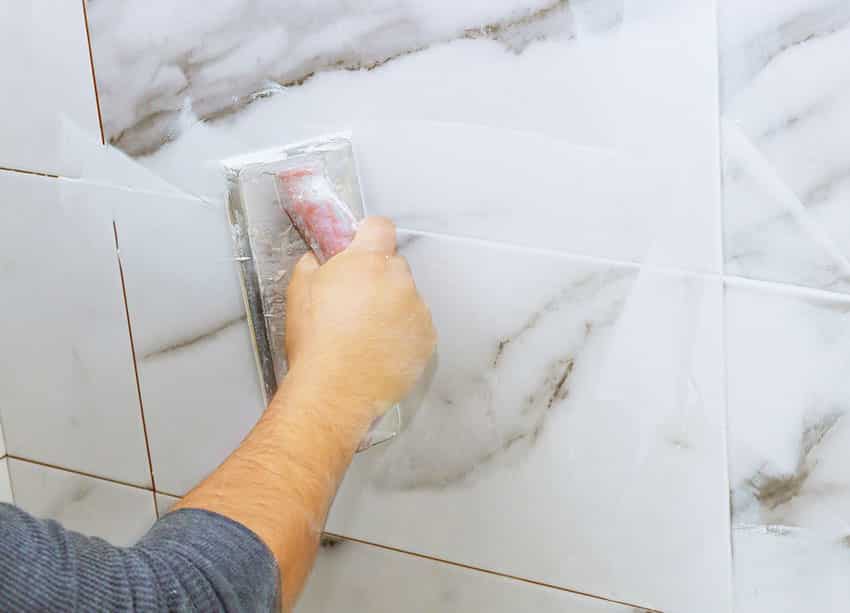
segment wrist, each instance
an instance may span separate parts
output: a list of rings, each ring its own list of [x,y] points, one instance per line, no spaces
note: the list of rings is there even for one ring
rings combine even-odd
[[[368,430],[375,416],[374,401],[352,390],[345,383],[347,378],[338,374],[332,369],[302,361],[290,368],[269,408],[290,413],[301,413],[320,430],[336,439],[342,446],[355,448]]]

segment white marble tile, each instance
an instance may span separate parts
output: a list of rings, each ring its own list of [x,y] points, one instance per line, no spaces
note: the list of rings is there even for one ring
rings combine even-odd
[[[65,527],[87,535],[100,537],[116,545],[130,545],[143,536],[155,520],[154,498],[151,491],[119,484],[66,471],[13,459],[8,461],[15,495],[15,503],[24,510],[40,518],[57,520]]]
[[[142,12],[129,2],[93,3],[90,14],[93,45],[107,136],[123,148],[134,153],[148,152],[181,133],[192,120],[230,113],[252,99],[251,94],[278,84],[295,84],[273,97],[274,121],[279,129],[273,141],[288,140],[298,125],[376,118],[423,119],[480,123],[565,135],[582,142],[596,142],[601,134],[610,135],[609,117],[595,113],[608,98],[598,68],[608,66],[613,48],[593,39],[575,38],[570,6],[545,0],[504,0],[459,3],[444,0],[424,6],[402,0],[346,8],[325,0],[298,7],[215,2],[201,19],[192,8],[192,19],[173,7],[154,5]],[[597,28],[612,38],[611,28]],[[268,101],[256,105],[268,109]]]
[[[194,199],[101,187],[93,188],[89,199],[111,210],[116,222],[148,434],[157,489],[178,495],[185,493],[230,453],[254,424],[264,406],[240,289],[227,218],[222,206],[210,206]]]
[[[845,292],[850,291],[850,170],[850,154],[846,145],[850,131],[850,68],[845,60],[850,50],[850,10],[845,3],[816,0],[755,1],[744,8],[732,0],[722,0],[720,16],[722,39],[723,116],[735,133],[724,139],[724,155],[727,159],[726,196],[727,270],[740,275]]]
[[[404,405],[411,424],[394,442],[358,455],[338,495],[327,526],[331,532],[670,611],[720,611],[728,604],[728,534],[720,332],[721,293],[718,282],[598,264],[564,257],[454,240],[412,235],[401,241],[423,294],[431,306],[440,337],[436,366],[425,387]]]
[[[846,376],[850,361],[850,302],[845,298],[789,294],[760,290],[737,284],[727,288],[727,316],[729,443],[736,601],[741,612],[792,610],[843,611],[850,600],[846,578],[850,562],[850,425],[850,389]]]
[[[846,376],[850,363],[850,300],[791,295],[732,285],[727,291],[727,330],[730,468],[734,523],[750,525],[773,524],[803,528],[827,534],[850,535],[850,399],[850,382]]]
[[[157,511],[160,517],[167,513],[175,503],[181,499],[173,496],[157,493],[155,496]]]
[[[735,613],[775,613],[781,611],[816,611],[820,613],[839,613],[846,611],[850,598],[850,546],[847,539],[831,539],[808,531],[778,526],[741,526],[733,528],[733,539],[735,579]]]
[[[3,367],[0,371],[1,408],[8,453],[140,485],[150,485],[150,480],[110,211],[99,206],[92,197],[93,190],[74,182],[5,172],[0,173],[0,196],[6,214],[0,230],[0,276],[4,290],[0,298]]]
[[[4,438],[2,427],[2,415],[0,415],[0,458],[6,455],[5,436]]]
[[[539,613],[643,613],[639,609],[447,564],[358,543],[327,538],[324,542],[309,581],[295,609],[296,613],[335,613],[343,610],[352,613],[394,613],[400,611],[415,613],[435,612],[446,613],[512,613],[520,611],[533,611]]]
[[[100,139],[100,132],[82,5],[79,0],[33,0],[26,2],[3,0],[0,4],[0,71],[3,75],[3,95],[0,99],[0,114],[4,119],[0,149],[0,167],[64,174],[58,147],[59,124],[63,117],[72,120],[86,132]]]
[[[724,159],[724,195],[726,242],[725,263],[727,273],[750,278],[781,282],[839,292],[850,292],[850,262],[826,229],[814,220],[803,204],[735,123],[724,120],[723,127]]]
[[[66,152],[83,151],[90,154],[73,168],[82,181],[62,183],[86,197],[86,205],[107,220],[114,220],[118,239],[154,473],[158,489],[177,494],[185,493],[229,454],[256,421],[264,404],[258,382],[252,348],[241,295],[225,207],[207,204],[165,183],[116,149],[102,149],[69,123],[65,127]],[[190,432],[204,440],[203,446],[194,445]],[[117,265],[113,237],[111,262]]]
[[[667,169],[644,160],[644,156],[576,145],[538,133],[451,122],[409,121],[351,121],[334,124],[304,126],[293,121],[291,138],[345,127],[352,130],[368,212],[391,217],[400,227],[566,251],[573,253],[677,267],[695,267],[696,260],[707,261],[701,242],[679,238],[683,219],[690,211],[675,213],[681,206],[668,184]],[[155,155],[141,161],[155,174],[162,173],[164,181],[217,202],[223,198],[224,178],[216,158],[271,142],[267,128],[254,132],[254,119],[248,111],[240,115],[238,129],[217,126],[197,128]],[[257,104],[256,111],[269,111],[266,120],[275,122],[279,108],[263,109]],[[706,228],[697,233],[716,239]],[[196,152],[200,146],[205,150],[200,158]]]
[[[5,458],[0,459],[0,503],[13,503],[14,501],[9,475],[8,464],[8,460]]]
[[[395,215],[408,228],[552,247],[609,258],[644,260],[678,268],[719,271],[720,252],[717,140],[717,62],[713,4],[693,1],[678,5],[657,1],[638,8],[632,3],[606,2],[598,6],[558,4],[541,11],[522,0],[506,0],[469,9],[443,2],[411,17],[404,3],[376,16],[369,7],[359,12],[364,30],[354,29],[344,10],[338,16],[321,2],[312,8],[352,38],[341,55],[335,37],[314,40],[321,52],[313,60],[335,67],[243,105],[238,96],[258,90],[270,78],[289,83],[307,66],[296,52],[278,62],[241,64],[236,58],[255,55],[267,25],[251,26],[259,15],[268,20],[270,8],[232,20],[226,7],[190,29],[178,42],[155,47],[151,36],[138,37],[122,4],[92,9],[96,64],[108,65],[101,78],[108,129],[113,141],[133,154],[156,152],[142,160],[153,172],[188,191],[221,197],[221,182],[214,160],[250,149],[274,145],[341,128],[363,129],[360,157],[379,210]],[[164,37],[177,22],[162,8],[152,10],[141,19],[158,25]],[[285,26],[293,49],[314,34],[301,22]],[[424,38],[405,36],[389,15],[404,15]],[[371,70],[343,71],[340,66],[359,66],[385,51],[390,59]],[[626,150],[626,160],[576,148],[576,144]],[[198,56],[199,65],[177,65],[185,53]],[[210,37],[229,41],[211,56]],[[383,29],[378,40],[363,34],[379,24]],[[197,124],[200,119],[223,113],[228,119]],[[492,19],[501,26],[480,29]]]
[[[213,329],[197,338],[188,339],[186,346],[168,350],[164,354],[151,356],[139,365],[157,487],[174,494],[184,494],[222,462],[241,441],[260,416],[264,406],[258,380],[248,326],[242,319],[221,329]]]
[[[370,213],[389,216],[402,228],[465,236],[639,262],[653,254],[660,235],[671,232],[667,225],[671,204],[661,170],[634,157],[607,150],[575,146],[538,134],[451,123],[415,122],[374,122],[356,125],[353,131],[365,200]]]
[[[173,195],[185,195],[184,191],[172,185],[140,164],[116,147],[104,146],[101,142],[99,135],[92,135],[71,119],[62,118],[59,124],[59,158],[63,171],[63,177],[82,180],[88,183],[110,186],[129,188],[140,191]]]
[[[721,271],[720,176],[718,149],[718,77],[716,3],[712,0],[623,0],[616,66],[612,71],[617,103],[610,111],[616,126],[615,143],[624,151],[634,153],[658,168],[656,180],[663,183],[666,191],[664,223],[658,225],[652,261],[660,265],[717,273]]]

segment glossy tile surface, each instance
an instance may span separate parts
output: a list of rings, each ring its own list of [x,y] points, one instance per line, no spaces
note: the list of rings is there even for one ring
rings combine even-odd
[[[311,98],[279,96],[294,124],[349,120],[352,111],[360,118],[421,118],[501,125],[507,120],[514,128],[549,131],[555,118],[559,134],[570,133],[575,140],[597,140],[608,127],[604,114],[591,123],[584,113],[601,98],[591,59],[597,54],[607,60],[607,50],[576,44],[570,7],[541,0],[501,0],[485,3],[460,4],[442,1],[427,7],[391,2],[383,6],[341,7],[325,0],[297,8],[268,4],[239,10],[238,4],[224,6],[198,19],[193,10],[155,5],[139,14],[130,2],[94,3],[90,11],[93,47],[108,139],[134,154],[154,150],[187,128],[180,112],[188,111],[190,120],[238,112],[254,93],[275,84],[298,83],[315,72],[303,85],[317,94]],[[343,88],[350,93],[345,101],[330,93]],[[560,62],[561,70],[550,70],[554,61]],[[340,71],[341,66],[365,70]]]
[[[168,512],[175,503],[179,501],[179,498],[172,496],[157,493],[155,498],[156,502],[157,511],[160,517]]]
[[[839,612],[845,610],[850,598],[850,588],[846,579],[850,571],[850,550],[845,539],[830,538],[815,532],[779,526],[742,526],[733,528],[733,543],[735,554],[735,613],[774,613],[778,611],[816,611]]]
[[[58,174],[65,174],[61,158],[60,124],[64,120],[72,121],[88,134],[101,139],[85,27],[82,2],[75,0],[33,0],[25,2],[3,0],[0,4],[0,72],[3,76],[3,94],[0,98],[0,116],[4,117],[0,141],[0,167]]]
[[[302,11],[354,37],[341,48],[336,38],[313,40],[313,22],[280,26],[298,40],[320,45],[310,62],[291,54],[278,62],[241,64],[239,58],[261,54],[256,27],[265,30],[279,9],[268,6],[230,21],[223,12],[195,25],[175,46],[131,43],[130,15],[124,3],[92,7],[93,43],[109,139],[131,154],[145,154],[143,164],[191,192],[220,196],[222,185],[210,171],[222,157],[343,128],[356,130],[368,206],[396,217],[403,227],[556,249],[602,257],[647,261],[677,268],[718,271],[720,254],[716,109],[716,48],[713,4],[699,1],[627,3],[621,20],[600,20],[598,29],[577,28],[571,5],[505,0],[468,7],[447,3],[418,12],[403,4],[388,13],[365,7],[357,20],[320,2]],[[219,28],[226,32],[227,46],[211,56],[208,35]],[[144,20],[161,27],[174,17],[170,11],[152,9]],[[411,39],[390,15],[406,19],[419,34]],[[128,79],[119,67],[139,76],[153,72],[164,80]],[[255,92],[261,83],[266,88],[261,98],[239,98],[246,88]],[[177,65],[181,52],[198,57],[198,65]],[[337,69],[320,70],[303,82],[298,80],[326,61]],[[372,69],[340,71],[339,66],[370,67],[378,56],[384,59]],[[657,95],[671,80],[683,86]],[[228,121],[197,123],[211,116],[226,116]],[[380,45],[366,33],[381,29]],[[150,98],[151,105],[138,108],[136,100]],[[646,40],[662,41],[648,49]]]
[[[224,185],[215,161],[228,155],[342,128],[353,128],[367,206],[414,231],[479,239],[468,241],[406,233],[405,250],[438,320],[443,344],[428,382],[406,406],[412,424],[399,441],[358,458],[337,500],[329,526],[345,534],[652,606],[717,611],[728,603],[728,528],[724,458],[720,281],[680,271],[719,272],[720,253],[716,26],[711,2],[540,3],[509,0],[486,4],[442,3],[421,11],[403,4],[351,12],[319,2],[283,20],[275,7],[208,13],[203,20],[185,20],[160,6],[138,15],[119,2],[92,6],[92,37],[108,138],[170,184],[220,203]],[[172,219],[154,206],[162,227],[124,237],[149,223],[134,206],[134,220],[117,220],[138,355],[174,347],[139,368],[158,487],[179,495],[224,455],[256,413],[235,406],[252,398],[244,387],[248,373],[222,370],[245,358],[223,344],[226,332],[238,340],[225,264],[195,263],[190,252],[214,253],[213,225],[174,199]],[[186,433],[210,423],[233,440],[216,438],[203,462],[183,454]],[[682,559],[701,559],[699,581],[682,572]],[[193,399],[208,392],[215,405],[205,413]],[[272,81],[292,87],[268,87],[268,96],[249,98]],[[582,255],[560,258],[537,248]],[[187,24],[178,37],[168,35],[177,23]],[[243,415],[245,426],[221,427]],[[421,517],[424,531],[405,528]],[[648,264],[644,270],[611,259]]]
[[[848,293],[850,284],[850,151],[846,146],[850,128],[850,67],[844,60],[850,52],[850,9],[845,2],[782,0],[775,2],[738,3],[733,0],[721,0],[719,21],[721,30],[724,179],[727,271],[738,275]]]
[[[845,297],[788,296],[771,291],[731,286],[727,291],[727,344],[728,348],[730,480],[737,594],[747,605],[744,611],[767,611],[781,601],[847,603],[846,568],[850,560],[847,544],[850,537],[850,391],[846,374],[850,366],[850,302]]]
[[[15,494],[15,503],[24,510],[40,518],[58,520],[64,527],[92,536],[98,536],[116,545],[130,545],[143,535],[155,520],[154,499],[150,491],[93,478],[66,471],[12,459],[9,463],[11,479]]]
[[[0,205],[7,211],[0,232],[3,247],[0,277],[4,290],[0,298],[0,335],[3,339],[0,355],[5,366],[0,371],[0,407],[8,453],[140,485],[151,485],[110,211],[97,205],[89,187],[73,182],[0,171]]]
[[[555,589],[539,586],[358,543],[326,539],[321,549],[312,575],[295,609],[296,613],[333,613],[344,610],[353,613],[389,613],[399,611],[422,613],[437,611],[444,613],[476,613],[482,611],[505,613],[520,611],[533,611],[541,613],[642,613],[641,609],[607,602]]]
[[[666,610],[720,610],[725,604],[728,557],[722,402],[719,284],[692,277],[637,270],[450,239],[408,236],[401,242],[441,333],[436,360],[425,390],[405,405],[411,425],[396,441],[358,456],[338,495],[327,526],[332,532]],[[686,570],[690,559],[700,559],[699,569]],[[421,521],[417,530],[409,529],[415,517]]]
[[[65,82],[66,98],[17,95],[0,104],[14,124],[0,161],[9,153],[80,180],[60,183],[61,221],[42,182],[0,183],[4,205],[25,201],[1,231],[0,280],[17,295],[5,298],[0,401],[9,452],[144,485],[151,484],[140,418],[143,407],[160,512],[225,458],[263,408],[224,213],[220,158],[336,130],[352,129],[367,208],[404,227],[400,242],[439,326],[440,348],[427,378],[404,404],[408,426],[399,439],[357,457],[332,510],[328,530],[356,538],[675,613],[843,611],[846,607],[848,516],[847,293],[850,286],[847,129],[850,10],[837,0],[611,0],[384,3],[350,7],[322,0],[305,5],[214,1],[204,8],[90,0],[89,17],[106,137],[117,149],[103,148],[81,101],[92,92],[70,84],[88,63],[76,2],[31,25],[44,4],[2,7],[21,31],[40,32],[64,20],[68,27],[44,53],[36,79],[44,88]],[[598,601],[348,541],[323,550],[302,610],[610,610]],[[58,80],[48,79],[61,46],[66,68]],[[12,68],[13,92],[33,75]],[[49,115],[27,145],[32,117]],[[394,579],[378,590],[370,579],[378,573]],[[59,372],[58,383],[44,385],[43,371]],[[128,342],[132,330],[140,393]],[[40,35],[23,47],[41,53]]]
[[[227,457],[257,420],[264,406],[240,290],[227,218],[223,207],[207,205],[194,199],[100,188],[96,200],[111,209],[116,220],[142,398],[157,489],[171,494],[184,494]]]

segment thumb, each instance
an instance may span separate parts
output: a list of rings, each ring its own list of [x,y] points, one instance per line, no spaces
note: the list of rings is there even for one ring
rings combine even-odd
[[[302,256],[294,268],[292,272],[287,290],[287,302],[291,305],[295,305],[300,304],[308,286],[308,282],[313,273],[320,267],[314,255],[310,251]]]
[[[308,251],[299,260],[293,270],[290,283],[297,283],[306,280],[313,272],[319,268],[318,262],[314,254]]]
[[[348,248],[353,251],[367,251],[380,253],[388,255],[394,254],[396,249],[396,230],[394,224],[388,219],[384,217],[369,217],[362,222],[359,226],[352,242]]]

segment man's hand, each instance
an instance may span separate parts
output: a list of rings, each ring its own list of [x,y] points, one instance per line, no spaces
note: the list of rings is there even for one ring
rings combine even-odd
[[[311,253],[304,256],[294,270],[287,294],[286,349],[291,371],[333,388],[336,398],[350,399],[352,409],[362,406],[366,425],[405,395],[423,372],[434,350],[436,337],[429,310],[418,294],[409,268],[404,258],[395,254],[396,238],[394,224],[383,218],[369,218],[361,224],[354,240],[348,248],[320,267]]]
[[[428,309],[418,295],[405,260],[395,255],[395,229],[389,221],[376,218],[364,221],[350,247],[319,268],[313,256],[304,257],[295,270],[288,291],[286,334],[290,370],[263,416],[233,455],[174,507],[205,509],[227,517],[250,529],[269,547],[278,563],[282,583],[285,610],[289,610],[300,591],[312,565],[330,504],[360,440],[374,419],[406,393],[425,369],[435,344],[435,334]]]

